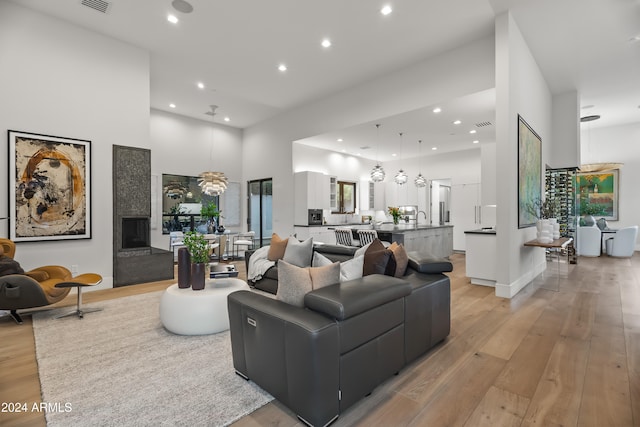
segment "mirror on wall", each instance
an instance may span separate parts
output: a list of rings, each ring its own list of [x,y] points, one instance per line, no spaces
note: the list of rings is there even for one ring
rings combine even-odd
[[[162,174],[162,195],[163,193],[162,210],[163,214],[180,213],[185,213],[200,214],[199,206],[212,202],[217,203],[217,197],[207,195],[203,193],[198,185],[198,177],[167,174]],[[178,213],[178,209],[183,210]]]
[[[443,225],[450,222],[451,190],[451,179],[439,179],[430,181],[431,196],[430,211],[431,225]]]

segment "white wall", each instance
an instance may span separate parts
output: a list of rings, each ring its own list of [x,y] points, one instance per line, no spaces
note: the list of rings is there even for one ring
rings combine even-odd
[[[579,114],[580,112],[579,99],[576,91],[571,91],[566,93],[553,96],[553,115],[552,142],[549,146],[551,153],[549,160],[549,164],[552,168],[575,167],[580,166],[580,144],[579,140],[580,126]]]
[[[405,69],[346,90],[309,105],[303,106],[246,129],[243,138],[244,149],[243,162],[244,180],[272,177],[274,202],[273,223],[274,232],[284,236],[293,233],[293,198],[292,141],[338,129],[349,127],[423,107],[432,104],[494,87],[494,41],[492,36],[416,64]]]
[[[202,171],[214,170],[224,172],[230,182],[242,182],[241,160],[242,156],[242,130],[220,124],[213,124],[203,113],[204,121],[152,109],[150,117],[151,161],[152,176],[157,176],[158,184],[156,191],[156,212],[161,213],[162,209],[162,174],[172,174],[190,176],[198,176]],[[152,229],[151,238],[152,246],[167,249],[169,244],[168,235],[162,235],[161,217],[159,214],[154,220],[156,228]],[[224,197],[221,197],[220,209],[225,213]],[[206,110],[205,104],[202,111]],[[243,183],[240,188],[245,188]]]
[[[523,247],[524,242],[535,238],[535,227],[518,229],[517,189],[518,181],[518,134],[517,117],[519,113],[542,139],[542,165],[549,163],[551,151],[549,146],[552,132],[552,98],[548,87],[524,39],[511,15],[507,12],[496,18],[496,119],[497,211],[497,245],[502,255],[500,266],[497,273],[496,296],[512,297],[546,267],[543,250],[539,248]]]
[[[0,81],[0,134],[7,135],[7,129],[90,140],[92,152],[92,239],[82,240],[18,243],[16,258],[26,270],[44,264],[77,265],[80,273],[93,272],[101,274],[105,279],[101,287],[112,287],[112,144],[149,148],[149,55],[145,51],[8,2],[0,2],[0,67],[2,74]],[[7,216],[7,173],[0,173],[0,217]],[[3,136],[0,140],[0,164],[7,165],[7,140]],[[0,221],[0,236],[8,236],[7,221]]]
[[[633,225],[640,225],[640,197],[638,197],[638,183],[640,183],[640,123],[593,129],[589,130],[586,122],[582,128],[581,147],[582,163],[617,162],[625,163],[619,173],[619,221],[608,221],[610,227],[615,229]],[[636,250],[640,250],[640,244],[636,242]]]

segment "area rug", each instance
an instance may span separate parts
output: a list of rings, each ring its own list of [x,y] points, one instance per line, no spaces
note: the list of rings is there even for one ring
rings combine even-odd
[[[243,379],[234,373],[229,332],[200,336],[177,336],[164,329],[159,318],[159,303],[162,291],[90,304],[86,307],[103,307],[103,311],[86,314],[84,318],[70,317],[59,319],[54,318],[71,309],[65,308],[35,313],[33,319],[37,359],[42,391],[42,400],[48,407],[46,414],[47,425],[51,427],[62,426],[225,426],[271,401],[273,397],[251,382]]]

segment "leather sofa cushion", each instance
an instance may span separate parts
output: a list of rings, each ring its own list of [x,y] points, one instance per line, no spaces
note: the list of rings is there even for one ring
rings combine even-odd
[[[348,281],[315,290],[306,294],[304,300],[305,306],[311,309],[325,314],[337,320],[345,320],[386,303],[408,295],[412,289],[409,283],[401,279],[383,275],[369,275],[361,278]]]
[[[408,253],[409,260],[408,265],[417,272],[424,273],[437,273],[450,272],[453,270],[453,266],[449,260],[442,258],[437,258],[421,252],[412,251]]]

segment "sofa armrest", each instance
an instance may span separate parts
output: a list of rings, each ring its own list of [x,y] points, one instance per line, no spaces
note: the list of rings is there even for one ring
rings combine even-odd
[[[339,414],[339,333],[337,324],[332,320],[318,313],[290,305],[250,291],[238,291],[229,295],[228,302],[233,359],[234,367],[238,373],[250,379],[294,411],[297,415],[313,425],[326,425]]]
[[[306,307],[338,320],[344,320],[387,303],[403,297],[411,293],[411,287],[409,283],[401,279],[384,275],[375,274],[343,282],[339,284],[324,287],[307,293],[304,299]]]
[[[244,252],[245,262],[245,271],[248,272],[249,270],[249,260],[251,256],[256,250],[254,249],[249,249],[251,250],[247,250]]]
[[[453,271],[453,267],[451,262],[448,259],[435,257],[428,253],[414,251],[410,251],[408,254],[408,266],[419,273],[440,273]]]

